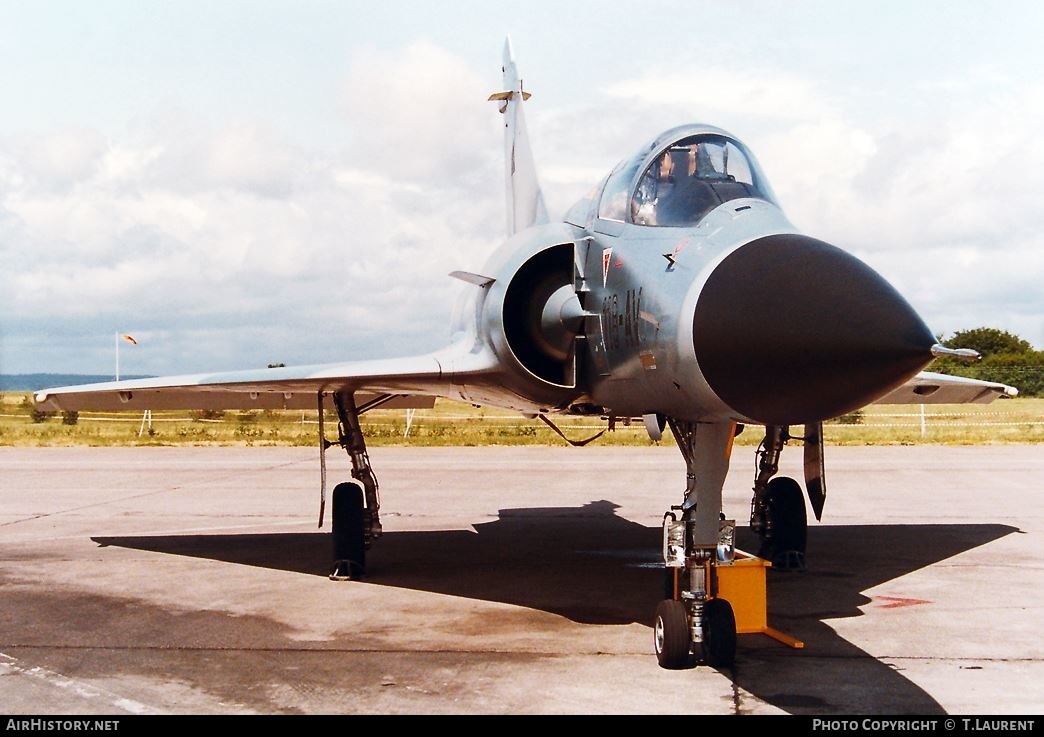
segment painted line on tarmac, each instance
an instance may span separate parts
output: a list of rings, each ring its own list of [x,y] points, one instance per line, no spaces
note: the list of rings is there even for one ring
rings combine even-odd
[[[19,660],[0,652],[0,674],[14,674],[26,676],[38,680],[86,699],[103,701],[121,710],[134,714],[145,714],[150,715],[162,713],[141,703],[106,690],[65,676],[38,666],[23,665]]]

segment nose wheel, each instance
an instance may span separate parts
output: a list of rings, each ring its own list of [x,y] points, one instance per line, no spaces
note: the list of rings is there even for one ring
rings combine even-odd
[[[658,662],[662,668],[674,670],[690,667],[695,659],[693,653],[695,647],[699,648],[702,662],[714,668],[731,667],[735,661],[737,642],[736,620],[732,607],[726,599],[714,598],[700,603],[669,599],[661,601],[657,607],[654,625],[654,647]]]
[[[737,643],[736,619],[731,605],[726,599],[715,598],[707,601],[703,607],[703,633],[702,650],[704,662],[713,667],[729,667],[734,663]]]
[[[654,628],[654,646],[659,665],[666,669],[681,669],[689,666],[692,659],[689,620],[688,612],[682,602],[668,599],[661,601],[657,607]]]

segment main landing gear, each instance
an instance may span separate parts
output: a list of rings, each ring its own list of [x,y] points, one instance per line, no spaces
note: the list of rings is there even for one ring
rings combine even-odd
[[[771,561],[773,569],[785,571],[805,570],[806,564],[807,518],[803,492],[798,482],[790,477],[775,477],[782,448],[788,440],[796,439],[804,441],[804,456],[805,476],[808,493],[816,518],[820,519],[826,495],[823,470],[822,435],[821,424],[805,425],[805,436],[796,438],[789,435],[789,429],[781,426],[767,426],[765,438],[758,450],[758,471],[754,484],[751,508],[750,527],[761,539],[758,557]]]
[[[394,395],[381,395],[357,408],[353,392],[339,392],[332,395],[339,419],[337,445],[345,449],[351,460],[353,481],[337,484],[332,493],[332,531],[333,565],[328,578],[336,581],[355,580],[364,577],[366,551],[383,532],[379,517],[380,504],[377,481],[371,466],[359,420],[359,415],[392,399]],[[320,447],[323,495],[325,505],[326,472],[325,449],[334,444],[326,440],[323,419],[323,394],[319,393]],[[320,516],[320,528],[322,524],[322,510]]]

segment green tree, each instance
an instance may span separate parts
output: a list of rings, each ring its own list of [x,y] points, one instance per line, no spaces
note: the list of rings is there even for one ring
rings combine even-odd
[[[944,341],[944,345],[951,348],[970,348],[981,353],[984,359],[990,356],[1000,354],[1024,354],[1032,351],[1032,347],[1029,342],[1009,332],[993,328],[981,327],[955,332],[952,337]]]
[[[1021,396],[1044,396],[1044,351],[1035,351],[1031,350],[1021,354],[1009,353],[991,355],[985,358],[978,364],[976,378],[1008,384],[1018,389]]]
[[[929,367],[930,371],[1007,384],[1017,388],[1022,396],[1044,396],[1044,351],[1035,351],[1029,342],[1009,332],[993,328],[981,327],[956,332],[942,343],[952,348],[970,348],[982,354],[982,360],[974,363],[965,363],[949,357],[940,358]]]

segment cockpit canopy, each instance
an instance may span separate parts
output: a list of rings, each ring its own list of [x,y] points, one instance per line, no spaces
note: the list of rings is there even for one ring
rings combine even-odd
[[[598,215],[601,219],[651,226],[693,226],[712,210],[725,202],[740,198],[754,198],[776,203],[775,198],[756,161],[743,145],[723,131],[706,126],[685,126],[664,133],[635,156],[619,164],[607,180],[599,202]]]

